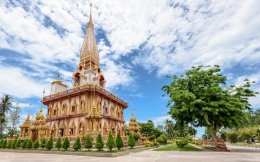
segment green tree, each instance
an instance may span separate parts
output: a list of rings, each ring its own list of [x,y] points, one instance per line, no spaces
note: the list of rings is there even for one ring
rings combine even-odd
[[[103,149],[104,145],[103,140],[101,134],[102,133],[99,133],[96,139],[96,143],[95,146],[98,150],[99,151]]]
[[[250,88],[250,82],[246,79],[244,85],[238,87],[232,86],[228,86],[226,82],[226,77],[222,75],[219,66],[215,65],[214,67],[206,66],[202,66],[194,67],[186,72],[185,76],[178,77],[173,75],[173,81],[170,85],[166,85],[162,88],[169,97],[170,99],[168,103],[170,110],[169,114],[178,122],[182,125],[189,123],[196,126],[204,126],[208,128],[211,133],[216,145],[217,145],[216,138],[217,140],[217,131],[222,127],[230,128],[235,127],[241,124],[245,121],[246,115],[246,111],[250,110],[250,105],[248,101],[249,97],[255,96],[256,92],[253,92]]]
[[[16,148],[20,148],[21,142],[21,140],[19,138],[16,143]]]
[[[154,135],[154,131],[155,129],[153,121],[149,120],[145,123],[139,123],[140,127],[140,133],[143,135],[148,137]]]
[[[129,133],[128,140],[128,145],[131,149],[132,148],[135,146],[135,141],[134,137],[132,133]]]
[[[112,150],[115,146],[115,142],[114,137],[113,137],[111,132],[109,132],[109,134],[108,138],[106,142],[106,146],[108,147],[111,152]]]
[[[48,150],[51,150],[53,147],[53,137],[52,137],[47,141],[46,146],[47,151]]]
[[[17,138],[12,142],[11,147],[13,149],[15,149],[16,148]]]
[[[55,147],[59,150],[60,149],[62,145],[61,138],[59,137],[56,143]]]
[[[66,137],[63,142],[62,147],[65,151],[66,150],[70,147],[70,142],[68,138],[69,137]]]
[[[120,135],[120,133],[118,133],[116,139],[116,146],[118,150],[119,150],[124,147],[124,144],[122,139]]]
[[[32,147],[35,149],[38,149],[39,147],[39,140],[37,138],[33,143]]]
[[[46,139],[44,137],[41,142],[40,146],[43,150],[46,146]]]
[[[78,136],[74,144],[73,145],[73,149],[77,151],[80,149],[81,149],[81,147],[80,138]]]
[[[91,149],[93,145],[91,136],[89,135],[87,135],[85,139],[85,149],[86,147],[89,151]]]
[[[27,145],[27,141],[29,140],[24,140],[21,144],[21,148],[24,149],[25,149]]]
[[[29,140],[28,141],[26,145],[27,150],[28,149],[32,149],[32,144],[33,144],[31,139]]]
[[[2,135],[4,130],[5,129],[7,120],[6,117],[7,112],[11,110],[12,107],[13,109],[13,99],[12,97],[8,95],[4,95],[0,100],[0,135]]]

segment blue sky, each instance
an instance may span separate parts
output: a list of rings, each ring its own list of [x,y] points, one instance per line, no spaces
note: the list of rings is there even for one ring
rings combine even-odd
[[[246,77],[256,82],[253,86],[254,91],[260,91],[260,8],[257,0],[250,0],[238,2],[234,0],[195,0],[135,0],[127,1],[115,0],[111,1],[95,0],[93,4],[93,18],[101,62],[101,66],[107,82],[107,88],[128,102],[130,107],[125,111],[125,118],[127,122],[130,116],[130,111],[135,109],[136,116],[139,121],[146,121],[151,118],[158,125],[168,118],[166,105],[168,97],[162,97],[161,87],[171,81],[164,76],[173,74],[180,75],[194,65],[221,65],[224,74],[228,76],[230,84],[240,85]],[[15,0],[1,0],[0,6],[0,95],[7,94],[12,95],[22,108],[23,117],[28,113],[32,114],[38,111],[43,89],[49,94],[50,82],[56,78],[57,71],[61,74],[63,79],[67,84],[71,86],[71,77],[78,64],[80,50],[85,33],[89,14],[89,1],[83,0],[76,1],[72,0],[25,0],[21,1]],[[260,108],[260,95],[250,100],[253,108]],[[199,134],[204,130],[200,129]]]

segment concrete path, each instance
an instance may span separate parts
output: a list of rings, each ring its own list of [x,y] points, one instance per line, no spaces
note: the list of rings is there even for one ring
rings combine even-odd
[[[47,154],[25,153],[0,152],[0,162],[260,162],[260,152],[249,151],[245,152],[240,151],[236,152],[208,152],[204,151],[200,152],[184,152],[170,151],[164,152],[158,151],[146,150],[146,151],[135,153],[113,158],[92,157],[84,156],[62,155]]]

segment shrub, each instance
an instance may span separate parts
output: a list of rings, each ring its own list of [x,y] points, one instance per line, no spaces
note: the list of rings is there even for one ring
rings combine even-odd
[[[145,147],[151,147],[155,144],[154,143],[149,141],[145,141],[144,144]]]
[[[55,145],[55,147],[59,150],[61,147],[62,143],[61,142],[61,138],[59,137]]]
[[[39,147],[39,140],[37,138],[34,142],[32,147],[35,149],[38,149]]]
[[[8,142],[7,140],[6,148],[10,149],[11,147],[12,141],[10,139]]]
[[[2,138],[0,141],[0,148],[4,147],[3,146],[3,144],[4,140]]]
[[[66,137],[63,142],[62,147],[65,151],[66,150],[70,147],[70,142],[68,138],[69,137]]]
[[[91,149],[93,145],[91,136],[89,135],[87,135],[85,139],[85,149],[86,147],[89,151]]]
[[[16,147],[17,139],[16,139],[12,142],[11,147],[13,149],[17,148]]]
[[[165,134],[163,134],[160,136],[163,140],[163,144],[167,144],[167,138]]]
[[[32,149],[32,140],[31,139],[27,142],[26,147],[28,149]]]
[[[163,138],[160,136],[161,137],[157,137],[156,142],[160,143],[161,144],[165,143],[164,142]]]
[[[133,134],[135,141],[138,141],[140,138],[140,134],[136,133],[133,133]]]
[[[153,145],[153,146],[158,147],[159,147],[160,144],[158,142],[154,142]]]
[[[100,133],[99,133],[96,139],[96,144],[95,145],[99,152],[102,148],[103,150],[104,145],[102,137]]]
[[[16,143],[16,148],[20,148],[21,142],[21,140],[19,138]]]
[[[46,148],[47,150],[51,150],[53,147],[53,137],[51,137],[46,144]]]
[[[178,148],[179,146],[181,148],[187,145],[188,144],[188,140],[184,138],[179,138],[176,140],[176,144]]]
[[[119,151],[121,148],[123,148],[124,144],[122,139],[120,135],[120,133],[118,133],[116,139],[116,146]]]
[[[115,146],[115,142],[114,137],[113,137],[111,132],[109,132],[109,134],[108,138],[106,142],[106,146],[108,147],[111,152],[112,150]]]
[[[77,151],[80,149],[81,149],[81,147],[80,138],[78,136],[74,144],[73,145],[73,149]]]
[[[238,133],[234,131],[233,132],[229,132],[228,135],[228,139],[229,139],[231,143],[234,143],[238,142]]]
[[[202,145],[204,143],[200,140],[195,140],[191,142],[194,144],[197,145]]]
[[[135,141],[134,137],[132,133],[129,133],[128,140],[128,145],[131,149],[132,148],[135,146]]]
[[[44,137],[41,142],[40,146],[43,150],[46,146],[46,139]]]
[[[239,134],[241,135],[239,136],[244,142],[246,139],[247,143],[250,143],[251,141],[252,136],[253,138],[253,131],[250,129],[244,129],[240,130]]]
[[[3,142],[2,147],[4,149],[5,149],[7,144],[7,140],[6,138]]]
[[[24,149],[25,149],[27,144],[27,140],[24,140],[21,144],[21,148]]]
[[[155,135],[152,135],[147,138],[151,141],[152,141],[157,138],[156,137]]]

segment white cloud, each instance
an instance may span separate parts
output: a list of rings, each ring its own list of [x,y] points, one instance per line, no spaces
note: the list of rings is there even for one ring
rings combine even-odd
[[[40,82],[32,79],[25,75],[19,68],[7,67],[0,66],[0,86],[1,84],[0,91],[0,95],[7,94],[20,98],[36,97],[40,97],[42,96],[42,92],[44,88],[48,90],[49,85],[43,82]]]
[[[156,117],[156,118],[152,120],[154,122],[155,126],[163,124],[165,124],[165,122],[168,118],[168,120],[172,120],[171,116],[169,115],[164,115],[166,116],[162,116]]]

